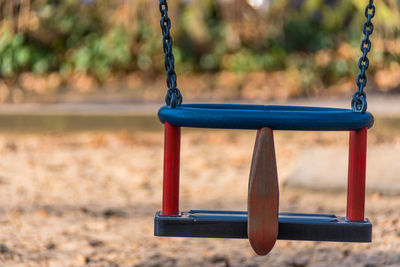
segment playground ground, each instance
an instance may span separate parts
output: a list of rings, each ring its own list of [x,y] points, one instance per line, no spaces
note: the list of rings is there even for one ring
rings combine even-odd
[[[370,190],[367,196],[366,214],[373,223],[373,244],[354,244],[278,241],[272,253],[265,257],[259,257],[254,254],[246,240],[161,238],[153,237],[153,217],[161,204],[163,133],[158,130],[114,130],[56,132],[0,132],[0,266],[226,266],[289,266],[294,267],[339,266],[400,266],[400,192]],[[185,130],[182,137],[181,209],[212,209],[245,210],[249,169],[255,134],[254,132],[201,131]],[[298,187],[288,182],[299,172],[305,172],[315,166],[297,167],[305,152],[340,149],[347,150],[348,133],[297,133],[277,132],[275,136],[279,174],[281,181],[280,211],[345,214],[346,192],[338,188],[317,188]],[[400,139],[397,126],[389,122],[371,131],[369,139],[370,151],[381,151],[382,147],[392,147],[382,155],[382,161],[400,158]],[[329,162],[334,170],[337,163],[348,159],[332,155],[320,160]],[[379,165],[369,164],[369,172],[376,173],[372,168]]]

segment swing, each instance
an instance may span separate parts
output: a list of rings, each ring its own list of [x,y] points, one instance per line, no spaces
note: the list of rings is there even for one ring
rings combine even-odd
[[[364,38],[361,43],[361,50],[363,54],[358,63],[360,72],[357,77],[357,89],[352,98],[351,109],[326,108],[318,107],[246,105],[228,104],[182,104],[182,96],[177,86],[177,79],[174,67],[174,56],[172,52],[172,38],[170,34],[171,22],[168,16],[167,0],[160,0],[161,23],[168,91],[166,97],[166,105],[160,109],[158,115],[161,122],[165,124],[163,199],[162,210],[155,215],[155,236],[221,238],[247,238],[255,252],[260,255],[266,255],[273,247],[277,239],[290,240],[349,242],[371,242],[372,226],[369,220],[364,217],[367,131],[374,123],[374,118],[367,110],[366,94],[364,90],[367,82],[366,71],[369,66],[368,53],[371,49],[371,42],[369,38],[373,31],[372,19],[375,13],[374,2],[370,0],[365,10],[366,21],[363,27]],[[273,130],[308,131],[350,131],[348,182],[347,205],[347,217],[339,217],[335,215],[323,214],[279,213],[279,193],[273,134]],[[258,130],[251,165],[248,192],[248,212],[195,210],[179,212],[179,176],[181,127]]]

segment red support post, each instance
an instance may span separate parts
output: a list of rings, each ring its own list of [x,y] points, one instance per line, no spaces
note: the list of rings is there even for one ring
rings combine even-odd
[[[179,182],[180,160],[180,150],[181,128],[173,126],[166,122],[165,123],[164,150],[164,161],[163,184],[163,196],[162,215],[179,215]]]
[[[365,199],[365,191],[366,169],[367,141],[367,128],[363,128],[365,129],[350,132],[349,162],[348,179],[347,211],[347,219],[350,221],[364,221]]]

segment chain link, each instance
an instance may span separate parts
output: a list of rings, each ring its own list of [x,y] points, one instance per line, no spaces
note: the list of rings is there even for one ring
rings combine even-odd
[[[166,79],[168,90],[165,98],[166,104],[172,108],[174,108],[181,105],[182,101],[182,96],[179,89],[177,87],[177,76],[175,70],[175,60],[174,55],[172,50],[173,40],[170,33],[171,29],[171,21],[168,15],[168,7],[167,0],[159,0],[159,7],[161,15],[160,26],[161,26],[163,38],[162,37],[163,45],[164,57],[166,73],[167,78]]]
[[[367,108],[366,94],[364,90],[366,86],[367,82],[367,77],[366,72],[369,66],[369,60],[367,56],[371,49],[372,44],[370,38],[373,32],[374,28],[372,21],[372,19],[375,15],[375,9],[374,0],[369,0],[369,2],[365,9],[365,16],[367,19],[363,26],[363,31],[364,37],[361,43],[360,48],[362,52],[362,55],[359,60],[358,65],[360,72],[357,76],[356,82],[358,87],[356,92],[353,95],[351,106],[352,106],[353,111],[365,113]]]

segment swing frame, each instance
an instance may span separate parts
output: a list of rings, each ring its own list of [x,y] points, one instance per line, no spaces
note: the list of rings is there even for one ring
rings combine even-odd
[[[278,239],[293,240],[352,242],[371,242],[372,236],[372,225],[364,215],[365,205],[366,154],[367,150],[367,130],[374,124],[374,117],[369,113],[359,113],[344,109],[307,107],[244,105],[204,104],[192,104],[174,108],[162,107],[159,112],[159,119],[165,124],[164,157],[163,200],[162,211],[157,213],[155,217],[155,236],[197,237],[234,238],[247,238],[247,212],[229,211],[204,211],[194,210],[187,212],[179,212],[179,183],[181,127],[236,129],[259,129],[263,127],[269,127],[274,130],[340,131],[350,131],[347,206],[347,212],[346,217],[339,217],[329,214],[280,213]]]

